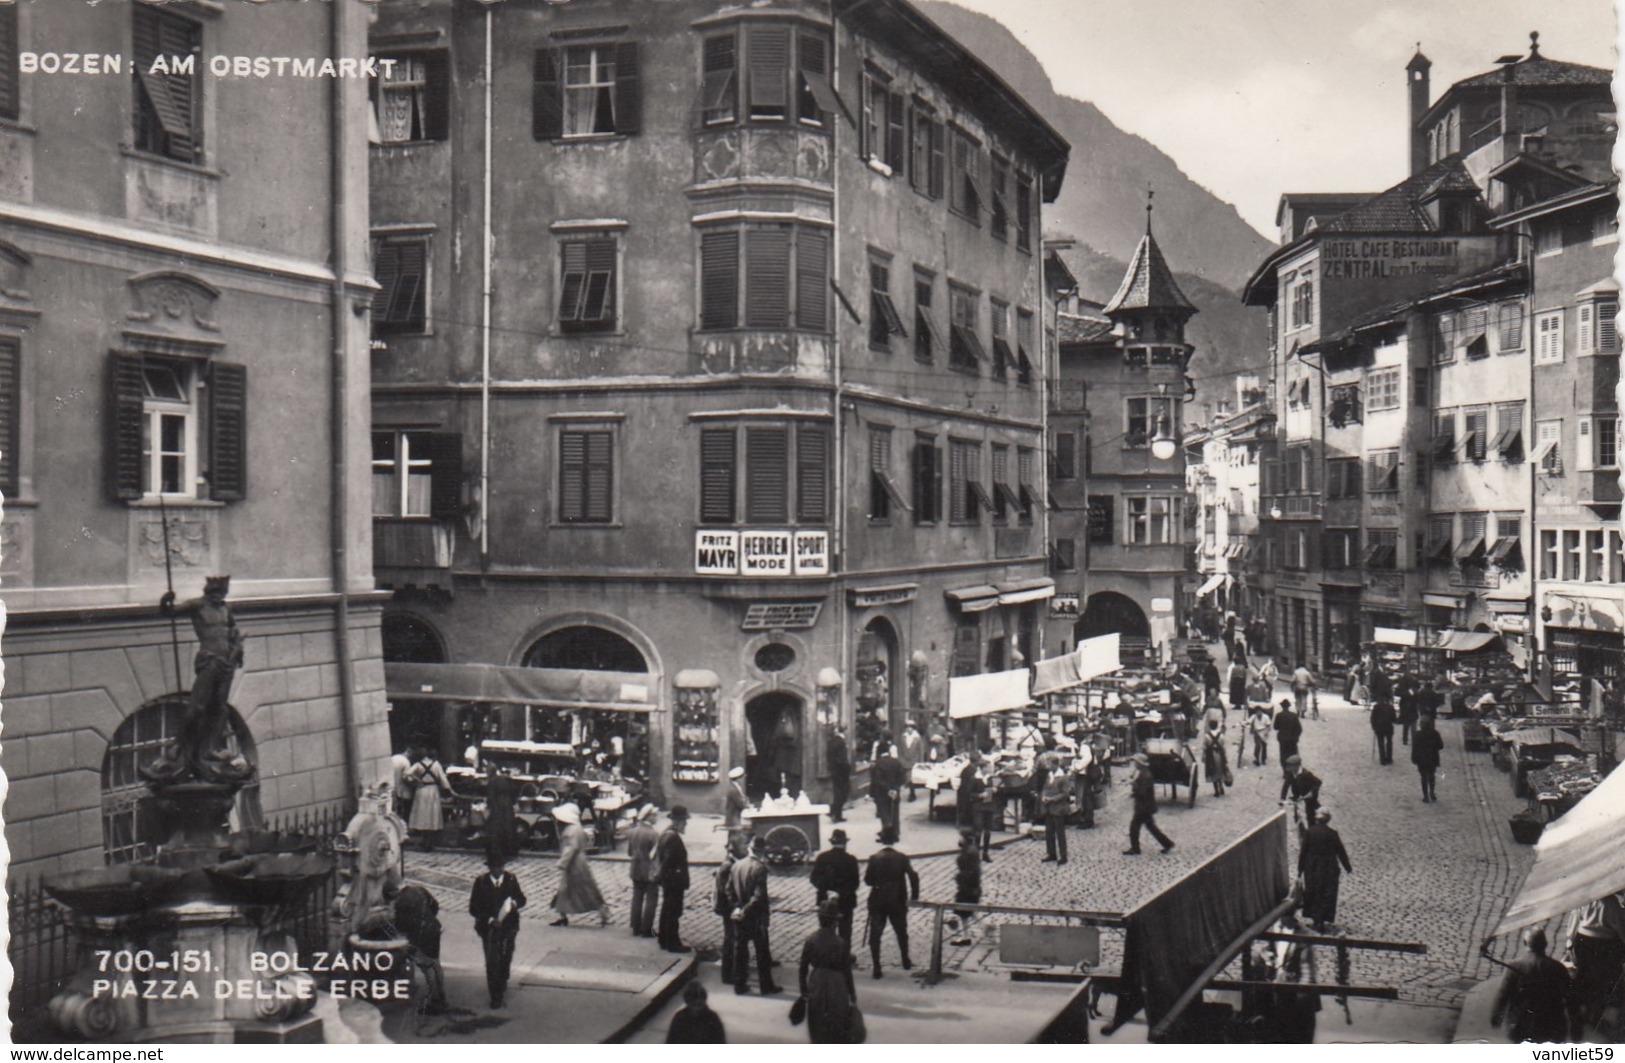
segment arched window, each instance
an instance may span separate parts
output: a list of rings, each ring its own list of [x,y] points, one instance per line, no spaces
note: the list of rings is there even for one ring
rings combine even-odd
[[[164,752],[164,747],[178,736],[190,702],[187,694],[170,694],[148,703],[124,720],[106,749],[102,769],[102,805],[104,856],[109,865],[153,857],[158,844],[165,841],[148,787],[138,771]],[[240,827],[257,826],[261,820],[258,778],[240,791],[232,817]],[[228,709],[227,746],[255,765],[258,759],[248,729],[236,711]]]
[[[545,635],[529,648],[523,660],[525,667],[580,669],[594,671],[648,672],[648,666],[642,653],[628,640],[615,632],[602,628],[582,625],[562,628]]]

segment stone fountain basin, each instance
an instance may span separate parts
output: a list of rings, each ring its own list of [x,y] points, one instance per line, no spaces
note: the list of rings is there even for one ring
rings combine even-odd
[[[94,916],[113,917],[137,914],[163,904],[172,894],[183,876],[181,871],[145,865],[124,864],[70,873],[46,880],[43,886],[52,897],[74,911]]]
[[[334,868],[333,857],[314,854],[267,853],[250,856],[205,868],[217,897],[223,900],[244,905],[279,905],[297,901],[316,889]]]
[[[227,849],[222,849],[220,855],[223,860],[263,854],[302,854],[316,852],[321,840],[316,836],[293,832],[258,830],[249,830],[231,834]]]

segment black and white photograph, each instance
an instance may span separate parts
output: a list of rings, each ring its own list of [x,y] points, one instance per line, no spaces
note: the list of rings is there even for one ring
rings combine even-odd
[[[1625,493],[1622,488],[1615,8],[1603,0],[0,0],[0,718],[8,1040],[86,1059],[109,1046],[377,1044],[423,1059],[467,1046],[541,1044],[1501,1045],[1568,1052],[1625,1042]]]

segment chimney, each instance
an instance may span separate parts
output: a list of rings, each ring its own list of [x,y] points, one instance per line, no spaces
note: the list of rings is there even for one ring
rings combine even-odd
[[[1430,103],[1429,74],[1431,63],[1421,51],[1419,42],[1417,51],[1406,67],[1409,98],[1410,149],[1410,172],[1414,175],[1428,166],[1427,139],[1421,123]]]

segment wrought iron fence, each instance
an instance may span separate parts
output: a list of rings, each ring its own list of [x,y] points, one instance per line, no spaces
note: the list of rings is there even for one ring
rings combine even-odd
[[[71,978],[77,966],[78,948],[69,912],[46,892],[40,877],[24,877],[7,883],[7,908],[10,939],[6,950],[14,972],[9,1001],[13,1024],[24,1025],[43,1018],[47,1003]],[[283,923],[297,941],[302,957],[327,948],[327,914],[338,886],[337,868],[318,889],[283,913]],[[319,852],[331,854],[335,837],[346,827],[352,810],[346,805],[334,805],[271,818],[269,829],[315,837]]]

